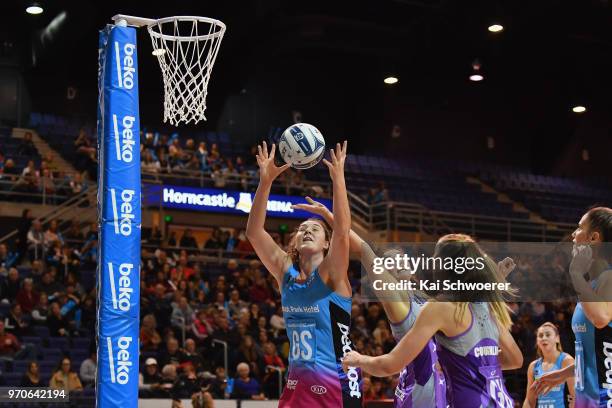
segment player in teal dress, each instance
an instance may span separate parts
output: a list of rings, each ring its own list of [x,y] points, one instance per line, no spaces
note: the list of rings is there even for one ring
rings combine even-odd
[[[572,319],[572,329],[575,335],[575,363],[565,368],[548,373],[535,382],[532,387],[538,396],[573,377],[575,382],[575,408],[606,408],[612,406],[612,270],[610,263],[612,257],[610,245],[612,238],[612,209],[605,207],[597,207],[588,211],[581,219],[573,235],[574,248],[572,261],[569,268],[571,280],[580,300],[575,309]]]
[[[527,379],[528,379],[527,390],[527,394],[522,408],[563,408],[570,407],[570,403],[574,400],[574,384],[573,380],[569,380],[552,388],[545,394],[537,396],[531,388],[532,383],[546,373],[564,368],[574,363],[574,359],[568,354],[563,352],[561,346],[558,328],[553,323],[547,322],[538,327],[536,345],[539,358],[531,362],[528,368]],[[566,382],[567,384],[567,399],[566,396]]]
[[[362,407],[360,372],[354,367],[345,373],[342,369],[341,360],[344,355],[352,350],[350,327],[352,291],[347,274],[349,259],[349,235],[351,220],[344,175],[344,168],[347,144],[337,145],[335,151],[330,151],[331,161],[324,160],[332,179],[333,191],[333,212],[334,218],[331,233],[323,220],[312,218],[301,223],[292,239],[287,252],[280,248],[264,228],[267,204],[272,183],[289,165],[278,167],[274,164],[275,144],[269,153],[265,142],[258,149],[257,161],[260,169],[260,181],[249,216],[246,233],[258,256],[277,281],[281,290],[283,314],[290,343],[288,382],[278,404],[282,408]]]

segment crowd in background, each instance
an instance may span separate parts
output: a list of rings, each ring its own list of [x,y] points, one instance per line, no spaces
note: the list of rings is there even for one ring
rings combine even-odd
[[[190,229],[171,231],[164,238],[159,228],[144,231],[141,272],[140,391],[141,397],[206,398],[275,399],[285,381],[289,349],[276,282],[256,258],[243,232],[225,228],[214,228],[206,242],[198,242]],[[97,265],[98,224],[83,225],[75,223],[59,226],[54,220],[44,226],[24,210],[17,238],[10,245],[0,244],[0,305],[4,307],[0,321],[0,361],[31,360],[22,380],[22,386],[49,386],[73,391],[94,386],[96,351],[74,368],[68,355],[60,359],[50,378],[41,379],[37,362],[41,355],[34,345],[22,342],[38,324],[48,327],[51,337],[95,337],[96,293],[92,276]],[[142,170],[145,175],[209,172],[214,186],[253,189],[251,179],[257,176],[254,154],[229,158],[222,155],[217,145],[187,139],[182,146],[179,140],[146,135],[141,145]],[[378,303],[366,302],[360,295],[360,265],[351,262],[349,276],[354,289],[351,336],[355,349],[364,354],[379,355],[390,351],[395,344],[384,312]],[[515,313],[512,331],[528,362],[535,356],[535,330],[542,322],[551,321],[559,327],[564,348],[572,354],[573,345],[570,320],[573,304],[566,302],[540,303],[510,304]],[[42,178],[52,178],[55,191],[77,194],[87,188],[87,182],[79,172],[66,177],[54,167],[52,154],[44,158],[38,168],[32,159],[20,173],[0,152],[0,172],[3,179],[10,178],[20,188],[35,190],[50,184]],[[363,383],[364,400],[393,398],[397,377],[381,378],[365,377]],[[279,184],[280,192],[303,194],[304,176],[302,172],[287,172]],[[75,139],[75,148],[82,160],[95,163],[95,149],[84,131]],[[520,398],[524,391],[525,376],[522,372],[506,376],[511,392]],[[389,194],[382,182],[366,199],[371,203],[385,201]],[[532,275],[538,265],[520,262],[515,273],[519,280]],[[202,250],[219,250],[229,252],[221,263],[202,258]],[[25,137],[20,152],[26,155],[35,153],[30,137]],[[280,245],[286,244],[288,236],[272,234]]]
[[[241,231],[215,228],[207,241],[198,243],[189,229],[162,240],[158,229],[145,231],[141,275],[141,365],[140,388],[142,397],[164,397],[189,398],[203,388],[212,398],[279,398],[279,381],[284,381],[289,350],[277,284],[251,252],[252,248]],[[93,223],[82,232],[83,225],[72,224],[61,233],[53,221],[45,229],[35,220],[23,235],[26,244],[9,248],[0,243],[0,302],[10,306],[0,325],[0,359],[32,359],[33,363],[24,375],[24,384],[35,381],[37,350],[21,343],[20,338],[29,335],[33,325],[47,325],[51,336],[77,337],[94,335],[95,309],[95,288],[81,285],[81,274],[96,269],[97,227]],[[352,262],[349,273],[354,289],[351,336],[355,349],[365,354],[380,355],[391,350],[395,343],[381,304],[364,301],[360,294],[360,266]],[[571,353],[573,344],[570,323],[572,303],[532,303],[510,304],[515,313],[512,332],[528,361],[535,356],[535,330],[545,320],[559,325],[564,348]],[[76,389],[93,386],[91,373],[95,372],[95,352],[78,367],[70,367],[70,358],[62,359],[49,382],[40,385]],[[383,379],[366,377],[363,383],[365,400],[393,398],[396,376]],[[219,262],[201,259],[201,249],[235,251],[236,257]],[[524,389],[524,373],[507,376],[510,390],[519,397]],[[22,276],[17,268],[19,264],[30,266],[28,276]],[[275,240],[283,245],[287,238],[274,233]],[[530,265],[519,265],[517,273],[522,274]],[[227,368],[223,358],[227,344]]]

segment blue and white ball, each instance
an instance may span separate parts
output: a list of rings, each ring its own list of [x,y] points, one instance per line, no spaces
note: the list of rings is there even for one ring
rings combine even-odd
[[[291,164],[292,167],[298,169],[308,169],[314,166],[323,158],[325,151],[325,141],[320,131],[315,127],[309,124],[303,123],[299,123],[291,126],[284,131],[278,144],[278,148],[281,155],[285,162]]]

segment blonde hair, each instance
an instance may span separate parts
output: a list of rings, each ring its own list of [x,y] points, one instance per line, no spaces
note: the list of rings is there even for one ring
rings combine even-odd
[[[448,246],[459,243],[459,247],[453,248],[451,256],[457,256],[457,254],[467,257],[481,256],[485,261],[485,267],[477,278],[489,282],[494,282],[498,283],[503,281],[497,272],[497,265],[486,254],[471,236],[464,234],[447,234],[440,238],[436,245],[436,254],[443,253]],[[486,292],[483,300],[487,301],[494,316],[500,325],[508,329],[512,326],[512,322],[510,314],[510,309],[506,303],[504,296],[513,292],[495,290]],[[455,318],[457,321],[461,321],[470,302],[460,301],[453,301],[456,307]]]
[[[543,328],[548,327],[552,328],[558,338],[559,336],[559,331],[557,326],[551,322],[546,322],[539,326],[536,332]],[[543,356],[540,347],[537,346],[537,338],[536,340],[536,350],[538,357],[542,358]],[[563,352],[562,346],[559,340],[556,344],[556,348],[558,352]]]

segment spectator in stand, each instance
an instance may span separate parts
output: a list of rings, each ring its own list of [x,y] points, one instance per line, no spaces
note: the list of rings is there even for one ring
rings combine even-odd
[[[247,254],[253,254],[254,252],[253,246],[251,244],[246,238],[245,231],[244,229],[241,229],[238,234],[237,237],[237,241],[238,241],[236,245],[235,250],[240,252],[247,253],[241,257],[245,258],[250,255],[245,255]]]
[[[17,337],[13,334],[5,331],[5,325],[4,321],[0,320],[0,357],[10,360],[13,359],[36,359],[36,351],[32,345],[30,344],[21,345]]]
[[[2,179],[11,182],[15,182],[19,179],[20,173],[19,169],[16,166],[14,160],[10,158],[5,160],[4,166],[2,170]]]
[[[38,293],[33,290],[33,281],[30,277],[23,280],[23,284],[21,290],[17,294],[16,298],[16,302],[20,305],[23,312],[30,314],[33,310],[38,304],[40,297]]]
[[[255,279],[255,282],[251,288],[250,293],[250,299],[254,302],[259,303],[263,303],[271,299],[271,292],[269,288],[268,284],[265,278],[260,276]]]
[[[168,364],[163,366],[161,374],[162,380],[161,378],[160,389],[161,393],[166,397],[172,395],[174,385],[177,379],[177,370],[175,365],[171,364]]]
[[[211,395],[216,399],[228,399],[229,395],[226,391],[228,382],[226,373],[224,367],[220,366],[215,368],[215,377],[212,382],[210,389]]]
[[[140,396],[150,398],[163,396],[162,387],[162,377],[159,371],[157,361],[156,359],[151,357],[146,359],[145,364],[145,368],[143,372],[139,374],[139,388]]]
[[[218,145],[215,143],[213,143],[209,152],[208,158],[209,166],[213,166],[215,164],[220,164],[221,159],[221,155],[219,151]]]
[[[45,233],[45,241],[47,245],[51,245],[56,242],[59,242],[60,244],[64,245],[64,239],[61,233],[61,232],[58,231],[58,227],[57,220],[52,220],[49,225],[48,229]]]
[[[284,363],[277,353],[276,346],[271,342],[266,342],[263,347],[264,352],[263,361],[265,369],[265,374],[263,377],[263,387],[267,396],[273,398],[279,398],[278,392],[280,380],[282,383],[282,374],[285,370],[285,366]],[[279,379],[279,371],[280,369],[281,375]]]
[[[265,397],[261,390],[260,384],[255,379],[250,376],[250,371],[249,364],[242,362],[237,365],[237,376],[234,380],[233,390],[231,396],[234,399],[242,399],[265,400]]]
[[[168,238],[167,245],[170,247],[176,247],[177,245],[176,231],[170,231],[169,237]]]
[[[17,153],[21,156],[31,157],[37,154],[37,150],[33,142],[33,136],[31,132],[25,132],[20,145],[17,150]]]
[[[153,314],[157,323],[159,327],[166,328],[170,326],[170,319],[172,312],[172,308],[169,301],[165,296],[166,292],[165,286],[160,283],[155,285],[155,290],[153,294],[150,298],[149,303],[148,312]]]
[[[209,171],[209,168],[207,160],[208,156],[208,152],[207,147],[205,142],[200,142],[198,148],[195,153],[196,157],[197,157],[200,163],[200,169],[203,171]]]
[[[30,334],[29,324],[24,317],[21,307],[18,303],[14,303],[11,308],[9,314],[4,321],[6,330],[14,334],[19,337],[26,336]]]
[[[55,180],[52,174],[49,169],[42,169],[41,173],[39,185],[40,192],[48,196],[52,196],[45,198],[51,202],[51,203],[55,203],[55,197],[53,197],[56,193],[57,187],[56,189]]]
[[[247,307],[247,303],[240,299],[240,293],[237,289],[233,289],[230,293],[230,298],[228,302],[228,307],[230,316],[234,317],[238,316],[241,310]]]
[[[37,193],[39,189],[40,174],[36,168],[33,160],[29,160],[27,166],[23,170],[20,177],[15,185],[15,190],[31,193]]]
[[[59,171],[59,167],[55,161],[55,160],[54,156],[52,152],[48,152],[43,159],[43,162],[48,170],[49,170],[52,176],[56,176]]]
[[[87,185],[83,178],[82,174],[78,172],[76,172],[75,174],[74,172],[72,179],[69,184],[70,188],[70,192],[72,196],[74,196],[78,195],[87,190]]]
[[[173,337],[169,337],[166,343],[166,349],[161,353],[159,358],[160,364],[164,367],[169,364],[177,366],[179,365],[182,357],[181,352],[179,348],[179,344],[177,339]]]
[[[201,164],[197,157],[195,155],[191,155],[189,161],[188,160],[184,166],[184,170],[195,172],[200,172],[201,170]]]
[[[192,395],[197,392],[201,390],[201,380],[197,377],[195,368],[191,364],[187,364],[184,366],[183,373],[178,378],[174,385],[173,390],[172,397],[176,399],[184,399],[191,398]]]
[[[191,334],[195,337],[197,342],[201,345],[208,337],[212,332],[212,327],[207,319],[207,314],[205,309],[200,309],[197,314],[192,324],[191,329]]]
[[[69,325],[62,314],[60,306],[57,302],[52,302],[50,308],[50,313],[47,319],[47,324],[51,336],[60,336],[64,337],[69,336]]]
[[[212,166],[212,172],[211,177],[213,181],[215,189],[216,188],[225,188],[227,183],[227,177],[228,177],[226,173],[222,171],[221,167],[219,164],[215,164],[213,165]]]
[[[68,240],[76,240],[81,241],[85,239],[85,237],[81,229],[80,225],[77,221],[73,220],[69,228],[66,232],[64,237]]]
[[[170,173],[171,171],[170,162],[169,162],[167,153],[163,151],[159,151],[158,156],[159,168],[161,173]]]
[[[46,293],[42,292],[39,296],[39,300],[37,304],[34,308],[31,313],[32,321],[33,324],[38,324],[42,325],[46,323],[49,311],[48,306],[48,298]]]
[[[185,344],[184,349],[182,353],[180,363],[181,367],[190,366],[194,368],[195,372],[199,372],[203,367],[204,361],[198,352],[196,348],[196,343],[193,339],[189,338],[185,340]]]
[[[191,229],[187,228],[182,236],[180,240],[179,246],[183,248],[189,248],[198,249],[198,245],[196,240]]]
[[[94,387],[95,383],[97,368],[97,353],[95,350],[90,353],[90,357],[84,360],[81,364],[79,372],[80,378],[84,387]]]
[[[44,386],[41,381],[39,373],[39,367],[36,361],[30,361],[27,369],[22,378],[20,385],[22,387],[42,387]]]
[[[149,150],[145,150],[141,163],[141,169],[143,173],[152,173],[156,174],[160,172],[161,167],[159,161],[154,159],[153,156]]]
[[[255,343],[252,336],[248,335],[244,335],[238,348],[237,361],[248,363],[251,371],[255,377],[259,377],[262,372],[263,362],[261,350],[259,348]]]
[[[177,305],[173,309],[172,313],[171,322],[172,326],[177,330],[177,334],[179,334],[183,331],[188,332],[193,322],[193,311],[187,300],[186,296],[181,296]]]
[[[38,259],[42,258],[47,246],[44,233],[42,229],[42,226],[39,220],[35,220],[32,222],[32,226],[27,234],[27,238],[28,250],[30,254],[30,260]]]
[[[162,339],[156,328],[157,325],[155,317],[153,314],[148,314],[143,317],[140,332],[140,343],[142,351],[157,351],[162,340]]]
[[[74,142],[75,148],[78,154],[93,161],[96,161],[96,149],[93,145],[85,129],[82,128]]]
[[[211,235],[209,238],[206,242],[204,246],[205,249],[224,249],[221,239],[221,231],[218,227],[214,227]]]
[[[40,282],[37,288],[38,292],[42,292],[46,293],[50,297],[49,300],[53,299],[59,296],[60,293],[64,291],[63,285],[55,280],[51,269],[43,274]]]
[[[2,300],[6,303],[12,303],[16,298],[21,286],[21,281],[19,276],[19,272],[16,267],[11,267],[8,271],[6,279],[2,282],[0,282],[2,286],[0,289],[0,295],[2,296]]]
[[[8,251],[8,247],[4,244],[0,244],[0,275],[6,274],[6,270],[16,264],[18,256],[19,255]]]
[[[71,360],[66,357],[61,360],[59,368],[55,372],[51,378],[49,383],[49,387],[53,389],[63,389],[69,392],[76,391],[80,391],[84,388],[76,372],[71,369]]]

